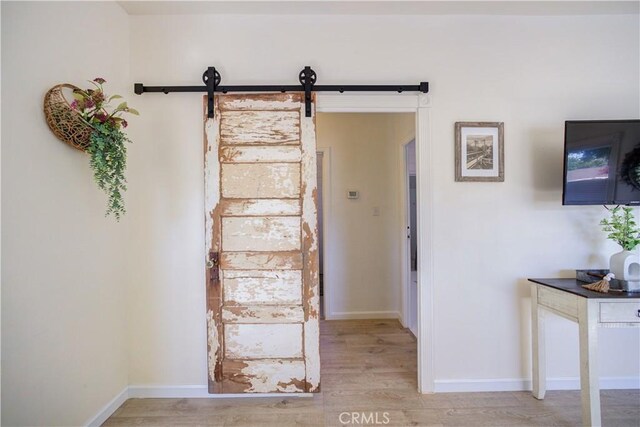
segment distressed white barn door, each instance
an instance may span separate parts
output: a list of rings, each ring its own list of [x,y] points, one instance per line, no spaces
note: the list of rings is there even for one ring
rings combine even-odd
[[[205,157],[207,330],[208,334],[208,381],[210,393],[277,392],[319,392],[318,268],[315,117],[306,118],[303,94],[253,94],[249,95],[219,95],[215,100],[215,119],[205,119]]]

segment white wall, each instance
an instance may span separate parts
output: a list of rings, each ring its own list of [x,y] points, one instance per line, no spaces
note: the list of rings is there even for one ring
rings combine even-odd
[[[529,375],[529,299],[525,277],[571,275],[572,268],[603,267],[615,248],[595,226],[604,213],[600,207],[560,207],[562,127],[564,119],[639,117],[640,31],[637,16],[173,16],[127,16],[115,3],[25,3],[2,2],[2,103],[3,115],[2,198],[2,423],[8,425],[83,424],[128,384],[206,384],[201,100],[194,94],[132,96],[131,82],[197,84],[206,65],[217,65],[225,83],[293,83],[300,68],[309,63],[318,73],[320,83],[431,82],[434,209],[434,280],[435,369],[438,382],[524,378]],[[79,84],[98,75],[109,80],[109,89],[127,96],[143,113],[128,133],[136,143],[130,148],[128,214],[120,225],[103,216],[105,197],[93,184],[86,156],[58,142],[46,126],[40,105],[46,89],[61,81]],[[506,183],[453,183],[453,122],[462,120],[498,120],[506,122]],[[637,379],[640,342],[637,330],[601,330],[602,376]],[[554,317],[548,329],[549,375],[557,378],[578,376],[576,326]]]
[[[126,317],[125,295],[129,263],[136,262],[127,258],[128,217],[119,224],[104,216],[106,197],[93,183],[88,156],[58,141],[47,127],[42,110],[43,95],[56,83],[69,82],[85,88],[88,79],[100,76],[108,79],[108,91],[131,97],[128,81],[129,43],[128,17],[116,3],[82,2],[66,3],[2,2],[2,227],[2,424],[7,426],[28,425],[82,425],[127,386]]]
[[[325,315],[326,319],[353,318],[399,318],[401,309],[400,234],[402,224],[398,194],[402,190],[399,169],[402,165],[400,145],[412,139],[415,134],[415,118],[413,114],[346,114],[318,113],[316,124],[318,149],[329,149],[325,155],[327,175],[325,179],[325,248],[326,252],[324,282],[325,296]],[[359,199],[350,199],[346,197],[348,190],[359,190]],[[398,137],[397,128],[404,126],[404,135]],[[374,216],[373,209],[378,208],[378,215]]]
[[[304,64],[316,69],[319,83],[415,83],[425,79],[431,83],[434,210],[434,279],[435,371],[438,381],[478,379],[516,379],[529,377],[530,355],[528,277],[569,276],[574,268],[603,267],[615,246],[606,242],[596,223],[605,213],[600,207],[561,207],[563,121],[567,119],[639,117],[639,25],[638,16],[243,16],[132,16],[132,80],[149,84],[199,84],[203,69],[213,64],[221,71],[223,84],[293,83]],[[148,94],[134,100],[144,113],[135,129],[136,150],[131,153],[130,206],[136,225],[134,248],[140,255],[130,296],[130,377],[133,384],[204,384],[206,379],[201,98],[194,94]],[[453,122],[465,120],[505,121],[505,183],[454,183]],[[637,330],[601,330],[603,377],[638,377],[639,338]],[[548,326],[548,369],[550,377],[578,377],[577,327],[554,317]]]

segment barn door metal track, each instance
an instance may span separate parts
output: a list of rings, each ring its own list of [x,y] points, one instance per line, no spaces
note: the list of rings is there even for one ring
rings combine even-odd
[[[214,118],[214,93],[245,92],[292,92],[305,91],[305,111],[306,117],[311,117],[311,92],[346,92],[350,91],[363,92],[416,92],[429,93],[429,82],[421,82],[417,85],[316,85],[317,75],[311,67],[306,66],[298,75],[300,85],[236,85],[220,86],[221,74],[213,67],[208,67],[202,77],[205,86],[146,86],[141,83],[134,84],[134,90],[136,94],[140,95],[146,92],[159,92],[167,94],[171,92],[206,92],[208,96],[208,118]]]

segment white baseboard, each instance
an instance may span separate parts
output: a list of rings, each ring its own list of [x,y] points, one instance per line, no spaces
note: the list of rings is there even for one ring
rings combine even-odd
[[[232,394],[209,394],[207,385],[185,385],[171,386],[149,385],[131,385],[129,388],[129,398],[235,398],[240,397],[244,398],[269,397],[312,397],[315,393],[254,393]]]
[[[97,414],[84,424],[89,427],[99,427],[129,398],[129,387],[126,387],[119,393],[97,413]]]
[[[434,392],[438,393],[457,392],[484,392],[507,391],[531,391],[531,380],[525,379],[483,379],[479,380],[435,380]],[[610,377],[606,378],[600,378],[600,389],[640,389],[640,378],[636,377]],[[551,378],[547,380],[547,390],[580,390],[580,381],[578,377],[572,378]]]
[[[400,313],[397,311],[360,311],[356,312],[341,312],[325,313],[325,320],[355,320],[378,319],[401,319]]]

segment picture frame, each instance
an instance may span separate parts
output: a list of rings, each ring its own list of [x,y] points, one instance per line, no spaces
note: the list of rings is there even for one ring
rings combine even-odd
[[[455,122],[455,182],[504,182],[504,122]]]

